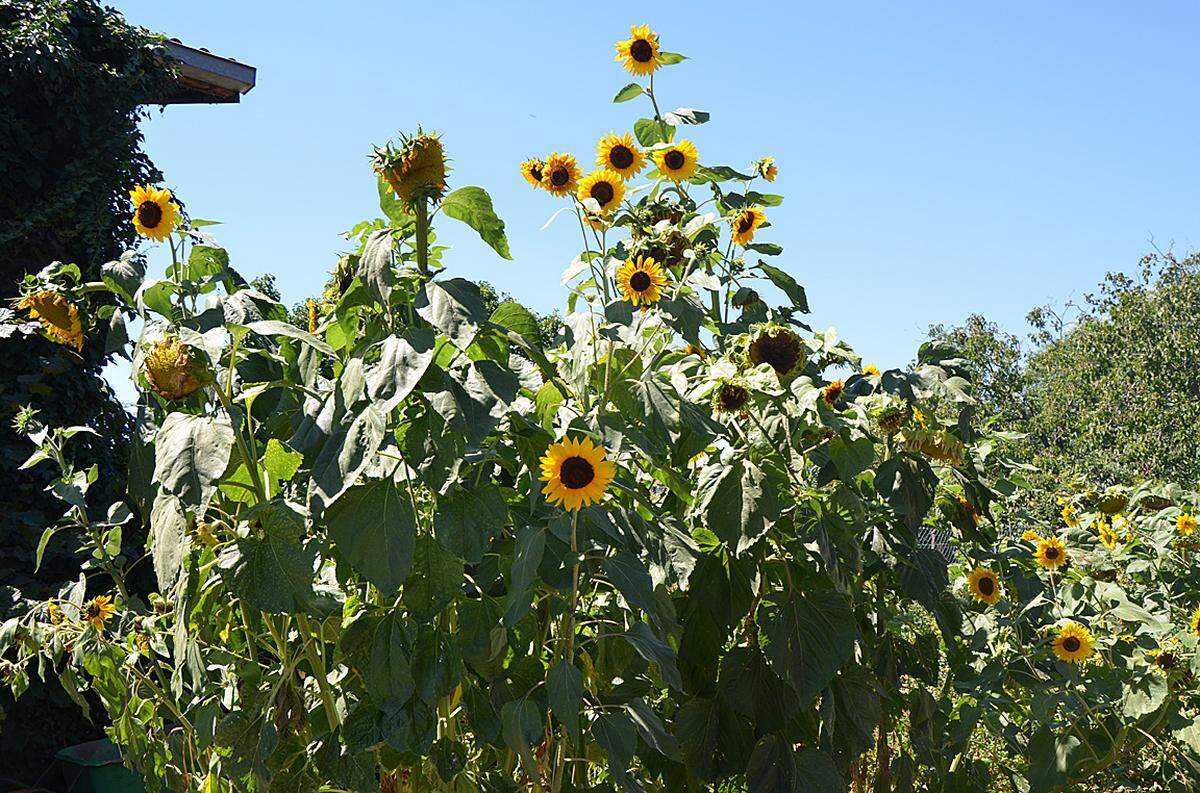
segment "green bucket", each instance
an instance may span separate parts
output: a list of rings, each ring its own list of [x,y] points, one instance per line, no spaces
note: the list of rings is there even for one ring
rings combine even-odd
[[[62,749],[55,756],[61,762],[63,774],[69,793],[145,793],[145,788],[140,775],[123,766],[117,746],[108,740],[98,740]]]

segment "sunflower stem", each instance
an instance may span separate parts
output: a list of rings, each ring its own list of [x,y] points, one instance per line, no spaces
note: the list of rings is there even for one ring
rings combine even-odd
[[[418,268],[422,275],[429,276],[428,258],[429,213],[427,199],[423,196],[417,200],[415,207],[416,229],[416,248]]]

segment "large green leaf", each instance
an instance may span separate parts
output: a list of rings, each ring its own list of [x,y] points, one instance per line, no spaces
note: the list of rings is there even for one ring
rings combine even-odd
[[[408,493],[389,479],[377,479],[351,488],[326,510],[324,516],[331,538],[337,545],[341,557],[379,589],[384,596],[393,596],[404,581],[411,567],[416,536],[416,520]]]
[[[622,551],[613,556],[603,560],[602,566],[607,576],[631,605],[641,609],[650,615],[654,615],[657,609],[652,578],[649,572],[639,558],[626,551]]]
[[[834,753],[841,762],[849,763],[873,746],[875,741],[875,731],[880,719],[880,705],[875,678],[866,670],[856,665],[852,665],[834,679],[830,685],[824,709],[829,723]]]
[[[376,403],[368,403],[358,413],[345,413],[340,423],[326,440],[313,464],[311,475],[310,502],[315,513],[333,502],[352,485],[374,456],[382,441],[386,430],[386,417]]]
[[[504,704],[501,710],[502,733],[506,744],[517,754],[522,768],[531,779],[539,779],[539,770],[533,754],[532,747],[541,743],[543,730],[540,710],[536,705],[527,698],[523,697]]]
[[[817,589],[793,594],[789,600],[769,609],[762,625],[767,642],[764,651],[768,662],[774,672],[792,685],[800,699],[801,705],[805,705],[830,683],[839,670],[853,655],[857,632],[853,612],[844,596],[830,589],[822,590]]]
[[[538,321],[533,313],[516,301],[508,300],[498,306],[491,315],[489,321],[493,324],[514,332],[519,335],[535,348],[539,349],[542,347]]]
[[[550,669],[546,680],[548,700],[552,712],[577,742],[580,734],[580,711],[582,703],[583,689],[582,673],[575,666],[564,661],[560,661]]]
[[[434,520],[434,530],[439,542],[470,564],[477,564],[481,562],[493,536],[504,527],[507,521],[507,508],[499,487],[489,482],[485,482],[474,488],[461,487],[439,501]]]
[[[759,260],[757,267],[767,278],[787,296],[798,310],[804,313],[809,313],[809,306],[804,288],[789,274],[783,270]]]
[[[316,551],[312,545],[302,545],[300,539],[304,531],[304,519],[283,502],[275,501],[256,508],[248,517],[252,533],[240,539],[220,556],[219,565],[231,591],[253,609],[270,613],[303,613],[314,598],[313,582]]]
[[[703,518],[704,525],[739,554],[753,545],[769,530],[778,516],[779,508],[774,489],[767,483],[764,471],[748,460],[738,459],[726,464],[710,465],[703,470],[697,486],[698,494],[697,504]]]
[[[388,306],[395,279],[392,263],[393,245],[393,230],[388,228],[374,230],[368,237],[358,260],[358,277],[376,301],[383,306]]]
[[[373,611],[361,616],[346,629],[342,639],[342,649],[348,664],[361,676],[368,694],[378,707],[397,707],[409,699],[416,690],[409,657],[405,623],[400,611],[394,610]]]
[[[185,505],[199,508],[202,512],[215,490],[219,479],[228,465],[234,438],[234,431],[227,416],[204,416],[172,411],[163,423],[156,438],[154,479],[164,491],[178,497]]]
[[[512,259],[505,231],[505,224],[495,213],[490,195],[482,188],[475,186],[466,186],[453,191],[442,200],[441,209],[447,216],[461,221],[477,231],[483,240],[505,259]]]
[[[427,328],[411,328],[401,336],[390,336],[380,343],[380,358],[366,369],[366,384],[368,396],[379,403],[379,408],[385,415],[404,401],[419,382],[433,360],[435,338]]]
[[[179,575],[182,561],[186,552],[187,540],[187,517],[178,498],[165,492],[160,492],[154,503],[150,518],[150,523],[154,568],[159,585],[160,591],[167,591],[174,587]]]
[[[480,328],[488,317],[477,285],[460,277],[428,282],[418,296],[415,307],[418,314],[442,333],[446,335],[457,348],[464,351],[469,348]]]
[[[529,611],[532,597],[532,586],[544,553],[546,538],[546,531],[544,527],[524,526],[518,532],[510,577],[509,595],[504,620],[506,625],[513,626]]]
[[[591,734],[608,759],[610,774],[627,793],[644,793],[642,786],[628,773],[637,745],[637,735],[630,717],[625,713],[608,712],[603,714],[592,724]]]
[[[462,589],[464,568],[461,560],[442,547],[434,538],[422,535],[417,538],[413,556],[412,570],[404,587],[403,600],[415,619],[421,621],[428,621],[441,612]]]
[[[729,774],[744,772],[747,757],[752,750],[754,739],[752,727],[728,706],[722,698],[693,697],[681,707],[675,717],[675,728],[683,754],[683,759],[689,770],[701,779],[710,781]]]
[[[664,682],[672,688],[678,690],[683,690],[682,680],[676,664],[675,654],[671,647],[656,635],[647,623],[638,622],[625,632],[624,637],[642,658],[657,665]]]

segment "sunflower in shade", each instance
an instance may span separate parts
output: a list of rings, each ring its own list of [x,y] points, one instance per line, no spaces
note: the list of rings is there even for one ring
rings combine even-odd
[[[46,335],[56,342],[65,345],[71,346],[78,350],[82,349],[83,337],[82,326],[78,308],[61,293],[47,290],[42,290],[25,295],[17,304],[17,308],[28,310],[30,317],[40,323]]]
[[[1064,543],[1056,537],[1051,536],[1040,538],[1034,554],[1035,559],[1039,565],[1048,570],[1056,570],[1067,562],[1068,554]]]
[[[646,166],[646,157],[636,144],[631,133],[626,133],[622,136],[618,136],[614,133],[609,133],[600,140],[597,147],[598,154],[596,164],[601,167],[619,174],[623,179],[629,179],[637,175]]]
[[[576,197],[581,203],[590,198],[597,202],[599,214],[607,214],[619,206],[624,197],[625,191],[624,181],[619,174],[609,170],[601,170],[590,173],[578,183]]]
[[[743,246],[748,245],[753,239],[756,231],[766,220],[765,212],[759,207],[752,206],[744,209],[731,219],[734,243]]]
[[[639,26],[631,26],[631,38],[616,43],[616,56],[615,60],[622,63],[623,68],[635,75],[642,76],[650,75],[662,65],[658,35],[650,30],[648,24]]]
[[[539,158],[532,158],[526,160],[521,163],[520,168],[521,173],[528,183],[535,188],[541,188],[543,176],[546,165],[545,161]]]
[[[551,504],[560,504],[569,511],[575,511],[584,506],[599,503],[615,475],[614,463],[605,459],[606,449],[585,437],[581,439],[565,439],[550,445],[541,461],[541,480],[546,482],[543,492]]]
[[[115,613],[116,609],[111,597],[106,595],[96,596],[86,607],[85,614],[85,621],[98,633],[102,632],[105,624]]]
[[[1090,657],[1094,650],[1094,639],[1088,628],[1074,621],[1068,621],[1061,629],[1053,641],[1053,652],[1062,661],[1078,664]]]
[[[691,141],[685,139],[654,151],[652,155],[655,164],[662,175],[676,182],[687,180],[694,174],[698,166],[698,152],[695,146]]]
[[[178,220],[179,208],[172,200],[172,193],[167,189],[147,185],[134,188],[130,193],[133,209],[132,222],[137,233],[144,237],[158,241],[164,240],[171,234]]]
[[[660,265],[651,257],[638,256],[627,260],[616,272],[617,285],[624,297],[635,307],[645,307],[660,300],[667,282],[666,275]]]
[[[553,195],[561,197],[569,194],[574,191],[580,178],[581,172],[575,157],[566,153],[553,153],[546,159],[542,174],[541,186]]]
[[[996,573],[989,568],[983,567],[976,567],[969,574],[967,580],[969,592],[976,601],[993,605],[1001,598],[1001,590]]]

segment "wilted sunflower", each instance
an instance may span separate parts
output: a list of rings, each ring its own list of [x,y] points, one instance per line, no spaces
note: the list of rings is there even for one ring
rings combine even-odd
[[[872,363],[867,363],[862,369],[861,374],[865,376],[872,376],[877,377],[882,374],[876,365]]]
[[[419,130],[412,136],[402,136],[399,147],[394,147],[391,143],[375,148],[372,160],[372,167],[385,181],[399,200],[406,206],[411,208],[422,200],[439,201],[447,186],[447,163],[442,143],[438,136]]]
[[[806,348],[799,336],[789,328],[779,325],[771,324],[763,327],[748,345],[747,354],[750,361],[753,365],[769,364],[779,377],[787,377],[804,361]]]
[[[1069,527],[1073,528],[1079,526],[1079,520],[1077,516],[1075,506],[1069,502],[1062,509],[1061,514],[1065,524]]]
[[[616,61],[621,62],[623,67],[633,74],[640,76],[650,75],[662,65],[658,35],[650,30],[649,25],[631,26],[631,38],[616,43]]]
[[[729,414],[742,412],[750,398],[750,392],[740,381],[728,379],[723,379],[718,381],[716,389],[713,393],[713,411],[720,414]]]
[[[733,242],[744,247],[751,242],[757,229],[765,222],[766,218],[765,212],[759,207],[752,206],[744,209],[730,220],[733,232]]]
[[[1001,597],[1001,590],[997,575],[990,568],[982,567],[976,567],[969,573],[967,581],[970,594],[975,600],[993,606]]]
[[[528,183],[535,188],[542,188],[542,179],[546,165],[545,161],[539,158],[532,158],[526,160],[521,163],[520,168],[521,173]]]
[[[1198,524],[1197,517],[1188,513],[1184,513],[1177,516],[1176,526],[1179,534],[1186,537],[1192,535],[1196,532]]]
[[[1078,664],[1092,655],[1094,647],[1094,639],[1087,627],[1073,621],[1068,621],[1060,630],[1053,642],[1053,651],[1058,658],[1066,662]]]
[[[698,152],[692,141],[684,139],[675,144],[654,151],[652,155],[655,164],[662,175],[677,182],[689,179],[695,172],[698,165]]]
[[[615,473],[615,465],[605,459],[606,452],[603,446],[595,444],[587,437],[580,439],[566,439],[551,445],[541,460],[541,480],[547,483],[542,491],[551,504],[560,504],[569,511],[575,511],[584,506],[600,502]]]
[[[165,399],[178,400],[188,396],[200,388],[200,365],[192,348],[185,344],[176,336],[171,335],[153,343],[144,360],[144,373],[147,381],[154,392]]]
[[[136,232],[142,236],[158,241],[164,240],[171,234],[178,220],[179,207],[172,201],[172,193],[167,189],[147,185],[137,187],[130,192],[133,209],[132,221]]]
[[[629,259],[619,268],[616,274],[617,285],[625,298],[636,307],[640,305],[644,307],[654,303],[661,299],[663,289],[667,283],[666,275],[662,268],[653,258],[638,256]]]
[[[47,335],[60,344],[72,346],[78,350],[82,348],[83,339],[82,328],[78,308],[59,292],[44,290],[25,295],[18,304],[18,308],[27,309],[31,318],[38,321]]]
[[[561,153],[553,153],[546,160],[542,176],[542,187],[552,194],[560,197],[575,191],[581,172],[575,157],[571,154]]]
[[[1111,550],[1115,549],[1118,541],[1118,537],[1107,519],[1101,519],[1097,521],[1096,526],[1100,542],[1106,549]]]
[[[590,173],[579,182],[576,195],[581,203],[589,198],[594,199],[599,206],[599,214],[608,214],[620,204],[624,197],[625,191],[624,182],[618,173],[608,170],[601,170]]]
[[[1068,554],[1064,543],[1056,537],[1051,536],[1041,538],[1034,553],[1035,559],[1039,565],[1048,570],[1056,570],[1067,562]]]
[[[906,412],[902,407],[892,404],[881,407],[875,411],[874,417],[881,431],[888,435],[895,434],[901,427],[906,417]]]
[[[85,621],[98,633],[102,631],[105,624],[113,615],[116,611],[111,596],[101,595],[95,597],[86,607]]]
[[[596,164],[618,174],[624,179],[629,179],[637,175],[647,165],[645,156],[635,143],[633,136],[629,132],[620,137],[613,133],[609,133],[600,140],[597,147],[598,155]]]

